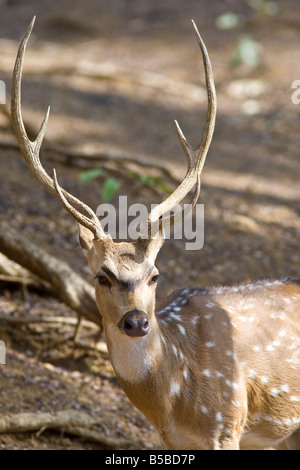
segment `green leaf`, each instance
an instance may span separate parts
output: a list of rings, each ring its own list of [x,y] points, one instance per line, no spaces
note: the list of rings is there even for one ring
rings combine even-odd
[[[215,23],[215,24],[218,29],[227,30],[232,29],[244,23],[244,18],[242,15],[236,14],[232,12],[225,12],[217,17]]]
[[[161,190],[167,194],[172,194],[173,190],[172,188],[171,190],[171,188],[167,186],[162,183],[157,183],[156,186],[156,188]]]
[[[86,183],[87,183],[94,179],[98,178],[98,177],[103,175],[103,170],[99,168],[94,168],[96,169],[91,169],[80,173],[79,176],[80,181],[85,184]]]
[[[104,182],[102,190],[102,198],[104,202],[109,202],[116,193],[120,187],[120,185],[118,181],[114,178],[110,177],[111,178],[107,178]]]
[[[234,53],[231,63],[233,67],[237,66],[243,63],[250,67],[254,68],[258,66],[260,62],[263,49],[262,45],[254,40],[248,35],[242,35],[239,39],[236,47]]]
[[[170,194],[173,192],[172,189],[167,186],[163,183],[161,181],[161,176],[149,176],[144,174],[140,174],[138,175],[137,175],[142,182],[146,185],[159,189],[168,194]]]
[[[277,3],[273,1],[261,0],[247,0],[247,3],[255,10],[260,14],[263,14],[269,16],[273,16],[277,15],[280,11],[280,7]]]

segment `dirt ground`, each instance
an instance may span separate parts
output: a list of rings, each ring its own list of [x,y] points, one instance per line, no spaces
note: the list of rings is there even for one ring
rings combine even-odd
[[[194,0],[112,0],[105,2],[94,0],[63,0],[50,2],[45,0],[0,0],[0,79],[6,84],[8,102],[11,76],[18,43],[34,14],[38,16],[26,57],[23,82],[23,116],[33,129],[38,128],[47,106],[52,106],[42,159],[48,171],[55,165],[61,185],[95,209],[101,202],[101,189],[106,178],[117,178],[121,187],[110,202],[116,204],[120,195],[128,195],[130,202],[156,203],[164,196],[159,189],[143,185],[142,178],[118,165],[105,165],[102,177],[87,183],[80,182],[80,160],[65,157],[58,147],[86,154],[109,152],[141,158],[158,165],[165,164],[180,178],[185,175],[185,158],[176,136],[173,120],[177,118],[189,141],[194,145],[198,144],[205,118],[206,104],[202,63],[190,20],[194,19],[207,45],[213,66],[218,97],[218,115],[215,133],[203,173],[200,202],[205,205],[205,243],[200,251],[185,251],[183,240],[170,240],[165,244],[157,263],[162,275],[158,291],[158,300],[175,287],[232,284],[249,279],[276,278],[299,275],[300,187],[299,183],[300,105],[292,104],[292,82],[300,78],[300,3],[296,0],[275,1],[276,14],[266,14],[239,0],[214,1]],[[66,409],[82,410],[101,419],[103,435],[132,441],[131,449],[153,449],[158,447],[158,437],[148,422],[129,402],[119,386],[107,357],[104,337],[93,350],[97,330],[90,328],[82,328],[79,346],[73,344],[74,326],[37,324],[19,325],[0,321],[0,339],[6,343],[6,365],[0,365],[0,417],[22,412],[55,411]],[[53,197],[42,190],[30,174],[16,146],[4,107],[0,104],[0,216],[26,237],[67,262],[88,281],[92,281],[78,246],[76,225]],[[0,283],[0,314],[14,317],[52,315],[77,318],[74,313],[57,299],[8,283]],[[100,445],[62,433],[46,430],[40,433],[0,434],[0,449],[101,449]],[[246,35],[262,46],[260,61],[255,68],[242,63],[234,68],[231,61],[239,40]],[[239,27],[227,30],[216,28],[216,18],[227,11],[242,15],[245,20]],[[89,163],[85,170],[102,164]]]

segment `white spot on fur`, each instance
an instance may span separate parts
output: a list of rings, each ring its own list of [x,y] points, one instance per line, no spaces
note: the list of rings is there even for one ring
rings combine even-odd
[[[262,376],[261,379],[262,384],[265,385],[269,383],[269,378],[265,376]]]
[[[172,348],[175,356],[178,357],[178,354],[176,346],[173,344],[172,343]]]
[[[226,384],[227,386],[232,388],[236,390],[239,389],[239,384],[235,382],[228,380],[226,380]]]
[[[241,407],[241,406],[240,402],[233,400],[231,401],[233,402],[231,402],[233,406],[237,407]]]
[[[281,391],[280,390],[276,388],[272,388],[270,393],[272,393],[270,394],[274,397],[278,397],[276,396],[280,395]]]
[[[207,377],[212,377],[212,372],[210,370],[206,369],[202,371],[202,374],[206,376]]]
[[[176,380],[172,380],[171,383],[171,387],[170,392],[171,396],[175,396],[180,394],[180,385]]]
[[[184,361],[185,358],[183,353],[180,349],[179,354],[180,358]]]
[[[238,315],[238,319],[242,322],[247,322],[248,320],[249,319],[245,316],[240,315],[239,317]]]
[[[182,320],[181,316],[178,315],[173,312],[172,311],[169,315],[171,318],[180,322],[182,322]]]
[[[294,396],[290,396],[290,400],[294,402],[300,402],[300,397]],[[299,419],[300,421],[300,418]]]
[[[177,325],[182,335],[186,335],[186,331],[184,327],[181,325]]]

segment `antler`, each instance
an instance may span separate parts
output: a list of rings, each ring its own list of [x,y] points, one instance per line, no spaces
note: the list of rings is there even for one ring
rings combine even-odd
[[[30,141],[23,122],[21,110],[21,81],[24,57],[27,44],[35,22],[35,16],[31,22],[18,50],[13,76],[12,84],[11,112],[13,128],[23,156],[31,172],[43,187],[58,198],[67,211],[82,225],[91,231],[96,239],[104,239],[106,235],[98,218],[91,208],[59,186],[54,169],[53,174],[53,179],[48,175],[41,163],[39,154],[45,133],[50,111],[49,106],[35,141]],[[148,217],[148,226],[152,236],[151,227],[158,222],[162,221],[164,215],[169,213],[177,204],[181,203],[196,184],[196,190],[190,201],[193,208],[197,201],[200,191],[200,176],[211,141],[214,129],[216,114],[216,95],[211,64],[205,45],[193,20],[192,22],[202,54],[205,72],[208,103],[208,107],[205,126],[200,143],[195,149],[187,142],[176,120],[175,123],[180,142],[186,155],[188,164],[187,172],[183,181],[167,199],[153,209]],[[173,223],[176,216],[168,216],[167,219]]]
[[[21,43],[18,51],[14,69],[12,81],[11,104],[11,112],[13,128],[23,156],[31,172],[43,187],[58,198],[69,213],[82,225],[89,229],[94,235],[96,239],[104,239],[106,235],[102,228],[99,220],[95,213],[85,204],[64,190],[59,187],[54,170],[54,181],[47,173],[41,163],[39,154],[45,133],[49,115],[50,109],[49,106],[35,141],[30,141],[27,134],[22,117],[21,108],[21,83],[23,64],[26,47],[34,25],[35,16],[31,22],[25,35]],[[88,217],[81,212],[87,212]]]
[[[180,142],[186,155],[188,165],[187,172],[183,181],[167,199],[153,209],[149,215],[148,220],[148,224],[149,230],[159,221],[163,220],[164,215],[171,211],[176,205],[181,203],[183,200],[196,184],[196,189],[195,193],[192,197],[191,202],[192,208],[196,203],[200,193],[200,175],[202,171],[207,153],[211,142],[214,130],[216,116],[217,104],[216,94],[211,64],[206,47],[193,20],[192,21],[193,27],[201,50],[204,64],[208,102],[208,107],[205,126],[199,146],[194,148],[188,143],[177,121],[175,121],[176,128]],[[174,216],[165,218],[168,220],[174,221]]]

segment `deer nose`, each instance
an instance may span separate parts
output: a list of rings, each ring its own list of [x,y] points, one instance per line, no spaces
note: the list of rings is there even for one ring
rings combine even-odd
[[[147,316],[145,312],[135,309],[128,312],[124,315],[120,321],[118,327],[119,325],[120,330],[129,336],[134,337],[140,337],[144,336],[148,333],[150,328]]]

